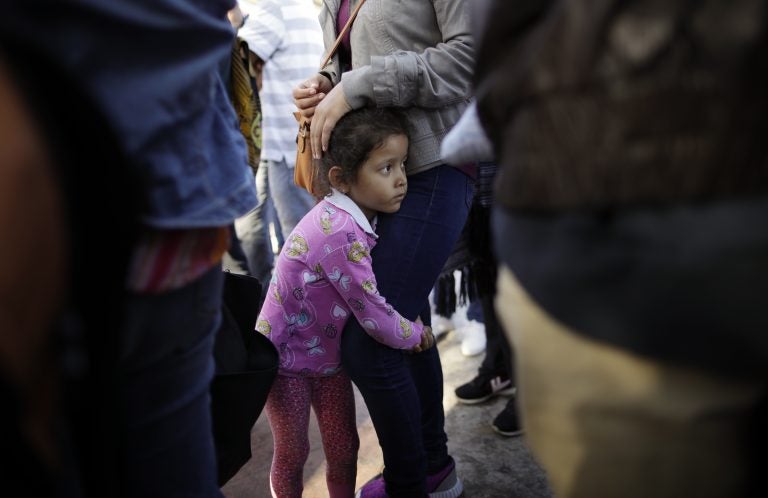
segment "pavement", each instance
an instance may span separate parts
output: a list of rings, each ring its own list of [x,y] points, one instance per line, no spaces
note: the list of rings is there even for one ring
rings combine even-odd
[[[458,404],[453,389],[474,377],[484,355],[466,357],[460,353],[460,339],[454,330],[439,337],[438,344],[443,365],[445,389],[444,402],[449,450],[456,461],[459,476],[465,485],[464,498],[553,498],[545,474],[532,457],[525,443],[525,436],[506,438],[496,434],[489,424],[505,405],[508,398],[496,398],[477,405]],[[272,437],[264,412],[252,430],[252,459],[221,489],[226,498],[270,498],[269,475],[272,453]],[[361,444],[358,460],[358,486],[380,472],[383,466],[380,448],[364,402],[357,391],[357,421]],[[304,470],[304,498],[328,498],[324,477],[325,468],[323,451],[316,422],[312,414],[310,426],[310,454]]]

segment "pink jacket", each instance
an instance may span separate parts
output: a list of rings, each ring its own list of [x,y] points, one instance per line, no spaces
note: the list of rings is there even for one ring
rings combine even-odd
[[[321,201],[300,221],[287,240],[278,258],[266,298],[257,321],[256,330],[269,337],[278,349],[280,356],[280,373],[286,375],[317,376],[332,375],[340,370],[340,334],[352,314],[367,332],[378,341],[395,349],[409,349],[420,343],[423,326],[406,319],[394,310],[378,292],[372,268],[370,252],[376,242],[376,236],[369,222],[354,202],[345,195],[335,192],[332,196]]]

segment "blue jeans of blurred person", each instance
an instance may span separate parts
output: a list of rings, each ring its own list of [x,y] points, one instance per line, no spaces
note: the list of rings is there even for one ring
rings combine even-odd
[[[470,320],[478,322],[482,324],[484,323],[484,317],[481,300],[478,298],[469,303],[467,307],[466,314],[467,320]]]
[[[369,336],[355,320],[350,320],[344,330],[341,347],[343,364],[364,398],[383,452],[385,479],[389,496],[425,497],[425,475],[437,472],[449,462],[442,404],[443,380],[440,358],[436,346],[420,354],[412,354],[384,346]],[[420,315],[425,323],[430,323],[428,296],[464,225],[473,197],[473,181],[461,171],[448,166],[439,166],[425,172],[408,176],[408,193],[398,213],[380,215],[377,230],[380,238],[372,253],[374,270],[379,291],[396,310],[412,321]]]
[[[201,277],[182,288],[158,294],[132,294],[126,299],[125,318],[119,338],[119,363],[117,368],[118,412],[122,418],[114,421],[119,440],[120,475],[124,477],[123,482],[117,482],[113,491],[121,496],[151,496],[176,497],[222,497],[217,484],[217,468],[211,424],[209,386],[214,374],[213,344],[215,334],[219,326],[223,275],[218,265]]]
[[[255,179],[257,195],[257,205],[248,213],[235,221],[235,228],[243,251],[247,260],[250,274],[258,279],[264,288],[268,285],[274,263],[274,256],[270,236],[269,226],[274,223],[278,237],[278,247],[282,247],[282,235],[269,190],[268,169],[266,162],[262,161],[257,171]]]
[[[293,180],[294,174],[294,169],[289,167],[284,159],[280,161],[265,160],[261,162],[260,169],[266,165],[268,172],[268,186],[270,196],[274,204],[281,229],[283,240],[287,240],[288,236],[296,225],[303,217],[316,203],[315,199],[305,190],[295,185]]]

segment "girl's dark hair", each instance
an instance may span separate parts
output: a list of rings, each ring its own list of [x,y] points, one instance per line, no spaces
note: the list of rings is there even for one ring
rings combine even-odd
[[[316,180],[316,191],[318,196],[322,196],[330,192],[331,187],[328,178],[328,173],[331,167],[339,165],[342,169],[342,180],[353,183],[356,179],[358,170],[367,159],[372,151],[382,145],[388,137],[395,135],[403,135],[408,136],[408,122],[404,115],[401,111],[390,108],[362,108],[347,113],[338,122],[332,132],[327,150],[323,155],[320,167],[320,173]]]

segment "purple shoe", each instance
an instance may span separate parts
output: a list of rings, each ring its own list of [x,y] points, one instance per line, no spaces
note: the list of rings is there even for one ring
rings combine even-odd
[[[450,461],[443,469],[436,473],[427,476],[427,490],[429,494],[429,498],[457,498],[463,493],[463,485],[456,472],[455,462],[451,456]]]
[[[355,498],[388,498],[385,487],[385,482],[382,474],[378,474],[363,485],[355,494]]]
[[[429,498],[457,498],[463,493],[463,485],[456,473],[455,462],[451,457],[449,464],[435,474],[428,475],[426,484]],[[386,492],[385,483],[382,473],[371,479],[356,492],[355,498],[388,498]]]

